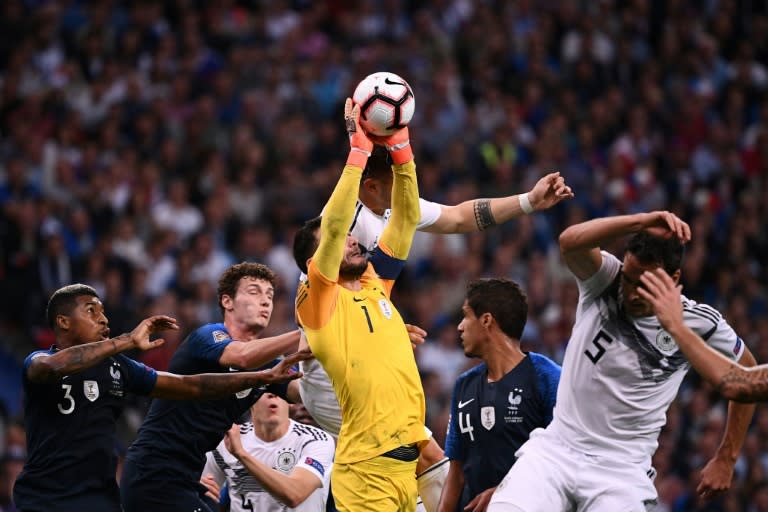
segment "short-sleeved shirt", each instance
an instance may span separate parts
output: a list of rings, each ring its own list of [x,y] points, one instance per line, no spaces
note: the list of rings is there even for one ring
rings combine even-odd
[[[34,358],[54,355],[58,350],[55,346],[46,351],[38,351],[31,354],[25,360],[22,380],[24,393],[24,420],[27,437],[28,458],[14,488],[14,503],[21,510],[45,510],[76,511],[82,496],[102,494],[119,506],[119,493],[115,478],[116,468],[116,421],[121,414],[126,393],[149,394],[155,386],[157,375],[153,369],[120,354],[105,359],[91,368],[45,383],[34,383],[27,378],[27,371]]]
[[[281,438],[273,441],[265,441],[256,436],[251,421],[240,426],[241,441],[244,449],[254,458],[274,469],[290,475],[295,468],[301,468],[313,474],[321,484],[297,507],[289,509],[269,493],[253,475],[227,450],[223,440],[216,449],[207,454],[207,460],[203,475],[212,474],[220,486],[226,481],[228,485],[231,512],[259,511],[264,512],[282,512],[286,510],[305,512],[324,512],[328,495],[335,445],[333,438],[321,429],[290,420],[289,428]]]
[[[134,485],[162,486],[163,481],[171,480],[197,486],[200,474],[205,464],[205,454],[216,447],[232,424],[241,417],[260,396],[268,390],[285,398],[287,383],[247,389],[233,394],[227,398],[197,401],[155,399],[140,429],[136,440],[129,449],[126,457],[128,462],[141,466],[142,481]],[[223,323],[216,323],[203,326],[192,332],[178,348],[171,361],[169,370],[174,373],[184,375],[204,373],[223,373],[239,370],[220,366],[219,361],[224,349],[233,340]]]
[[[632,318],[624,312],[621,302],[620,281],[621,261],[609,253],[602,252],[602,267],[587,280],[578,280],[579,298],[575,323],[565,354],[562,373],[553,420],[546,431],[580,452],[650,467],[650,460],[657,447],[657,438],[666,421],[666,412],[690,366],[671,335],[664,330],[655,316]],[[744,343],[716,309],[682,296],[684,322],[709,345],[730,359],[738,360],[744,352]]]
[[[408,334],[401,316],[389,299],[393,281],[383,280],[375,273],[370,262],[361,279],[362,290],[356,291],[349,290],[326,278],[310,260],[307,280],[301,283],[297,295],[297,317],[305,331],[311,350],[329,375],[341,408],[342,420],[336,456],[337,463],[352,463],[370,459],[397,447],[426,440],[424,425],[425,413],[425,399]]]
[[[557,364],[541,354],[529,353],[527,357],[498,381],[489,383],[487,365],[483,363],[462,374],[457,380],[453,392],[449,425],[445,449],[446,457],[463,462],[464,485],[457,510],[461,511],[476,495],[499,484],[516,460],[515,453],[528,438],[532,429],[546,427],[551,420],[561,369]]]

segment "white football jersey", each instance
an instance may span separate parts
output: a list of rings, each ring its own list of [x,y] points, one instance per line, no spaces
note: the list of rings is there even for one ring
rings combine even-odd
[[[291,508],[280,502],[265,490],[261,485],[227,449],[222,441],[214,451],[208,452],[206,465],[202,475],[212,474],[220,486],[227,482],[232,512],[258,511],[267,512],[301,511],[306,512],[324,512],[328,496],[335,446],[333,439],[325,432],[315,427],[298,423],[290,419],[290,425],[286,434],[280,439],[270,442],[263,441],[254,434],[252,422],[247,422],[240,426],[241,439],[244,449],[255,458],[276,470],[289,474],[297,467],[310,471],[322,482],[322,486],[311,493],[307,499],[296,508]]]
[[[300,362],[301,371],[305,374],[300,381],[300,393],[304,406],[320,426],[337,439],[341,426],[341,411],[330,379],[320,363],[316,359]],[[349,233],[357,238],[360,244],[370,251],[376,247],[379,238],[389,220],[391,211],[387,209],[383,216],[377,215],[367,207],[358,199],[355,208],[355,214]],[[441,214],[441,205],[420,198],[420,219],[416,230],[421,230],[435,223]]]
[[[620,279],[621,261],[604,251],[601,269],[584,282],[577,279],[580,293],[575,323],[565,354],[553,420],[547,430],[568,445],[585,454],[611,458],[650,467],[650,460],[657,447],[657,438],[666,420],[666,412],[690,366],[673,339],[660,325],[656,317],[631,318],[623,313],[620,296]],[[744,344],[718,311],[711,307],[683,297],[685,323],[711,346],[731,359],[739,360],[745,348]]]

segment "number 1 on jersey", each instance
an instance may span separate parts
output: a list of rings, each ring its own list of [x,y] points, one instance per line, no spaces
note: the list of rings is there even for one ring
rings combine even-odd
[[[367,322],[369,330],[369,332],[373,333],[374,332],[371,319],[366,305],[361,305],[361,307],[365,315]]]

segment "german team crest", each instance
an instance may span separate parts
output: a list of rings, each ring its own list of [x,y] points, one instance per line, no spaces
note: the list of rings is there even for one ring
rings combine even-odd
[[[487,430],[491,430],[495,424],[495,408],[492,406],[486,406],[481,408],[481,423],[483,427]]]
[[[662,329],[657,332],[656,338],[656,345],[658,349],[662,352],[666,354],[670,354],[676,352],[678,348],[675,341],[669,333]]]
[[[99,396],[99,390],[97,381],[90,380],[86,380],[83,382],[84,390],[84,395],[89,401],[94,402]]]

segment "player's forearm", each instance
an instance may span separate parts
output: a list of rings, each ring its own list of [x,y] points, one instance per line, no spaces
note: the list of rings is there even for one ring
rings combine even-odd
[[[443,487],[438,508],[438,512],[454,512],[458,504],[464,483],[463,464],[459,461],[455,460],[451,460],[449,464],[449,472]]]
[[[728,406],[728,410],[724,435],[717,452],[717,457],[724,460],[728,461],[731,465],[735,464],[741,449],[755,411],[755,403],[741,403],[731,400]],[[748,372],[754,369],[757,361],[746,346],[744,352],[739,361],[739,366]]]
[[[587,250],[597,247],[603,242],[640,231],[647,226],[648,214],[643,213],[639,214],[618,216],[594,219],[571,226],[561,233],[559,240],[560,247],[562,252]]]
[[[178,375],[159,371],[157,382],[151,394],[154,397],[175,400],[200,400],[224,398],[242,390],[270,383],[261,372],[220,373],[189,375]]]
[[[313,258],[315,264],[322,274],[333,281],[338,277],[339,266],[343,258],[346,239],[348,231],[354,216],[354,208],[358,195],[362,169],[353,165],[346,165],[338,182],[324,210],[320,230],[320,244]]]
[[[394,177],[391,198],[391,217],[381,236],[382,244],[392,251],[392,256],[402,260],[406,259],[410,250],[413,238],[420,216],[420,211],[415,162],[412,160],[404,164],[393,166]]]
[[[297,351],[299,343],[300,332],[298,329],[281,335],[245,342],[232,342],[227,346],[222,354],[219,362],[224,366],[229,366],[242,369],[258,368],[284,354]]]
[[[128,333],[106,340],[73,346],[59,351],[53,355],[34,358],[27,369],[27,376],[33,382],[48,382],[89,368],[109,357],[128,350],[135,347]]]
[[[682,323],[666,328],[695,370],[706,380],[713,384],[724,398],[738,402],[762,401],[768,399],[768,365],[764,365],[746,368],[728,359],[708,345],[689,328]]]
[[[265,490],[276,499],[289,507],[294,508],[301,504],[311,493],[315,489],[310,489],[307,493],[307,486],[301,485],[288,475],[282,473],[267,466],[247,453],[241,453],[236,456],[251,475],[262,484]]]

